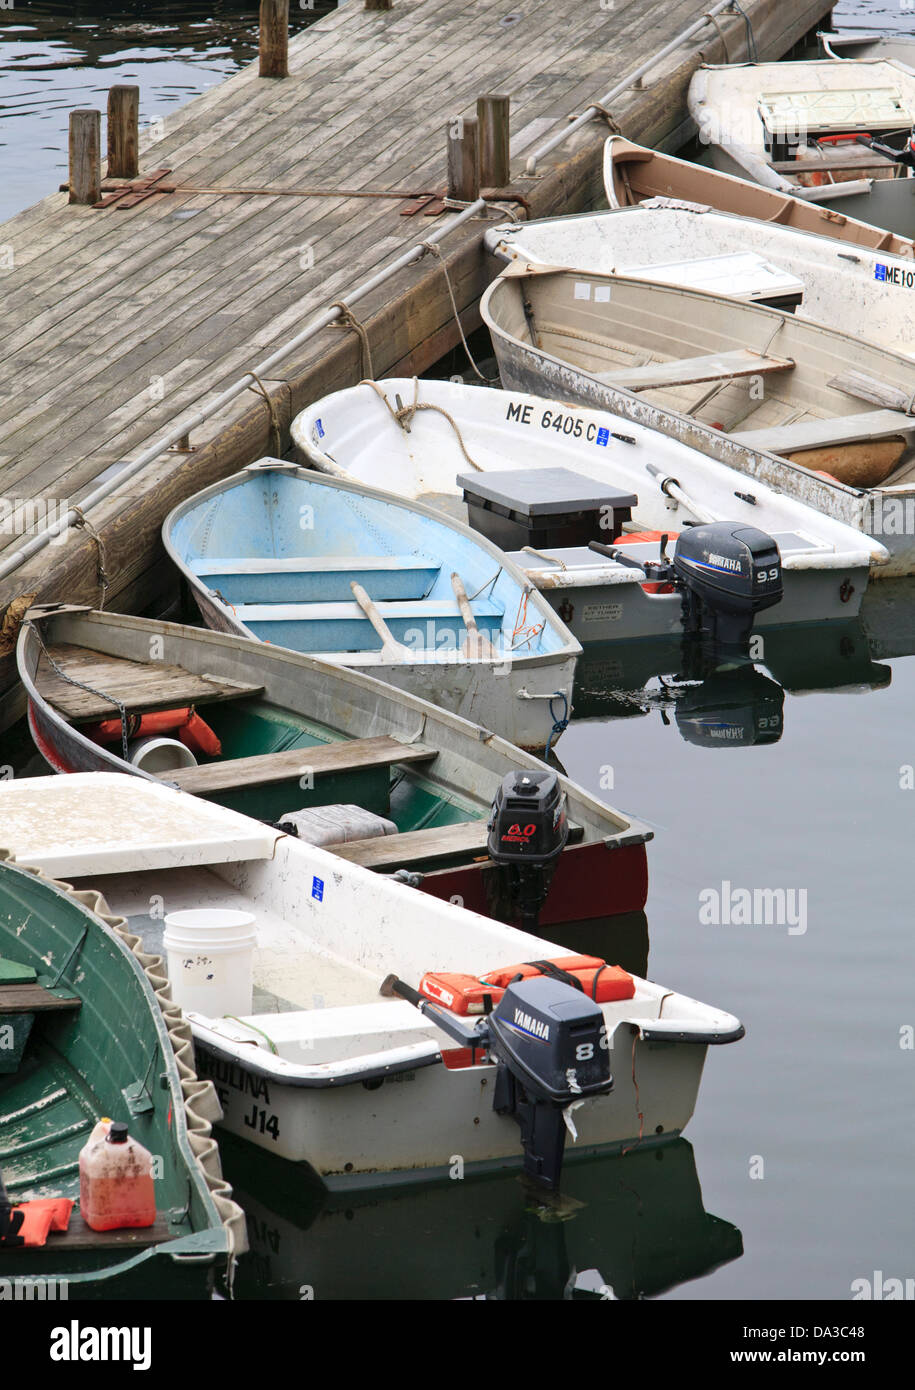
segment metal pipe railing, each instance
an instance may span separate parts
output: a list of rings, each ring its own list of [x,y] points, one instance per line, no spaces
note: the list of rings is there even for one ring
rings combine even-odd
[[[558,147],[573,133],[602,113],[600,108],[607,108],[609,104],[635,83],[662,59],[673,52],[718,15],[733,7],[733,0],[720,0],[712,8],[619,82],[594,105],[589,106],[582,114],[538,147],[527,160],[525,171],[529,176],[535,173],[538,161]]]

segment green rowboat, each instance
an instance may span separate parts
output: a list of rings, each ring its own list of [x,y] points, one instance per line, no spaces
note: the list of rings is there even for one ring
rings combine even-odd
[[[245,1246],[244,1218],[223,1178],[210,1124],[221,1114],[212,1085],[195,1079],[190,1028],[172,1003],[161,960],[140,954],[138,939],[120,928],[98,893],[69,893],[64,886],[14,864],[0,849],[0,1173],[11,1205],[54,1196],[76,1199],[67,1233],[51,1233],[41,1248],[0,1243],[0,1298],[208,1298],[220,1277],[230,1283],[235,1254]],[[154,1155],[157,1220],[152,1228],[93,1233],[80,1217],[78,1155],[99,1117],[127,1120],[131,1133]]]

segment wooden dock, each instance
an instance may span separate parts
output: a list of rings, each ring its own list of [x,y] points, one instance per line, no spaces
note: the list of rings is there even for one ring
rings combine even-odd
[[[351,0],[290,42],[288,78],[260,78],[256,63],[184,107],[140,145],[140,173],[167,170],[158,183],[173,190],[102,207],[72,206],[62,191],[0,226],[0,275],[4,336],[0,389],[0,564],[28,538],[147,447],[192,408],[197,410],[354,287],[426,237],[441,219],[407,211],[410,199],[346,196],[341,190],[441,191],[445,186],[445,120],[474,114],[480,93],[511,95],[512,163],[505,204],[536,217],[586,209],[600,197],[600,154],[608,123],[595,119],[525,175],[528,152],[703,14],[702,0],[559,0],[395,0],[391,10],[369,10]],[[460,341],[442,263],[429,253],[360,302],[354,312],[366,331],[329,326],[263,380],[271,405],[253,388],[193,433],[190,452],[167,452],[89,513],[89,521],[0,580],[0,728],[20,715],[12,650],[19,617],[28,600],[87,602],[122,611],[145,611],[173,583],[158,539],[162,518],[175,503],[264,454],[287,446],[289,421],[307,402],[368,374],[380,375],[421,373]],[[760,59],[780,58],[829,10],[826,0],[742,0],[742,13],[726,13],[620,97],[609,117],[631,139],[673,150],[692,133],[684,102],[688,80],[698,63],[743,60],[751,40]],[[466,332],[479,325],[477,302],[496,269],[482,249],[480,217],[451,234],[441,247]]]

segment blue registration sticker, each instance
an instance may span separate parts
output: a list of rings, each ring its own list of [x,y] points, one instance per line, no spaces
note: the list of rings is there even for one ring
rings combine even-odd
[[[315,423],[317,432],[319,437],[323,439],[325,432],[321,421],[319,417]]]
[[[598,431],[596,441],[597,444],[604,447],[609,443],[610,433],[607,428],[601,427]]]
[[[324,885],[324,880],[314,876],[312,886],[312,897],[320,902],[323,901]]]
[[[875,279],[879,281],[886,281],[887,277],[887,266],[882,263],[877,263],[875,266]]]

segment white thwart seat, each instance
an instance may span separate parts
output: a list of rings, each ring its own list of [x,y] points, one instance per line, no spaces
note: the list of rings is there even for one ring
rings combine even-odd
[[[766,375],[792,369],[796,363],[791,359],[765,356],[748,349],[738,349],[730,352],[723,352],[648,364],[644,366],[595,373],[602,381],[633,391],[695,384],[755,375]]]

